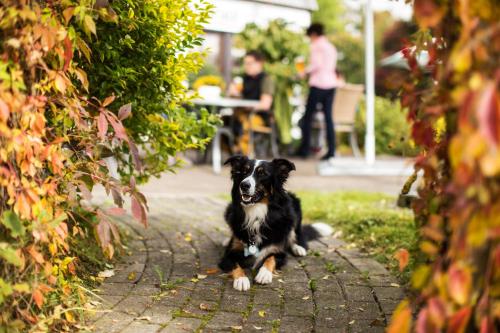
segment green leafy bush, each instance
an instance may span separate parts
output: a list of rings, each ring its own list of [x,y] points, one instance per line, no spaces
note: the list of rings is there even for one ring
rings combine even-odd
[[[130,135],[142,149],[142,156],[145,169],[140,178],[145,181],[150,175],[156,175],[169,168],[169,159],[178,152],[191,148],[201,148],[209,141],[214,131],[217,118],[206,112],[199,114],[187,112],[182,106],[187,100],[185,86],[189,74],[202,68],[204,53],[196,52],[192,49],[202,44],[203,25],[208,21],[212,6],[206,0],[166,0],[148,1],[117,0],[112,2],[112,7],[118,21],[101,22],[96,28],[98,37],[90,42],[91,54],[89,58],[80,60],[88,74],[90,85],[90,94],[101,98],[105,96],[114,95],[124,103],[131,103],[134,116],[126,120],[125,124]],[[119,170],[123,176],[129,176],[134,172],[129,166],[131,156],[120,154],[114,154],[126,162],[121,164]]]
[[[375,128],[376,150],[376,154],[383,154],[403,156],[414,156],[418,153],[411,139],[410,125],[407,120],[405,112],[398,100],[394,102],[388,99],[376,96],[375,101]],[[356,124],[356,130],[360,145],[363,148],[366,130],[366,113],[364,100],[360,104],[360,109],[357,115]]]

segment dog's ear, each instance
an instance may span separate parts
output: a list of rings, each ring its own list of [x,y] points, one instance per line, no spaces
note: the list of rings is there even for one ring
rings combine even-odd
[[[243,164],[242,163],[247,161],[249,159],[245,156],[241,155],[234,155],[227,159],[224,163],[224,165],[228,165],[229,164],[233,167],[239,165]]]
[[[296,170],[295,164],[286,159],[275,159],[271,162],[275,170],[276,174],[278,178],[282,183],[286,181],[291,171]]]

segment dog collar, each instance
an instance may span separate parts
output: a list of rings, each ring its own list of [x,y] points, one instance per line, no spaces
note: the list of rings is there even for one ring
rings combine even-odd
[[[258,255],[260,251],[258,247],[254,244],[252,244],[248,246],[245,246],[244,251],[244,255],[245,257],[252,256],[256,256]]]

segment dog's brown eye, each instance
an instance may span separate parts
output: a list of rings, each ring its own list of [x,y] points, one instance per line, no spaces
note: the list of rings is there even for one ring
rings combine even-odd
[[[265,170],[262,168],[258,168],[257,170],[257,174],[263,176],[261,175],[265,175]]]

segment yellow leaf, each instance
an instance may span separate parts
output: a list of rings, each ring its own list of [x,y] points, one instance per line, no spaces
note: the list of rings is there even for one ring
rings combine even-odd
[[[96,32],[96,27],[95,23],[93,19],[90,15],[86,15],[84,19],[84,27],[87,32],[90,32],[94,34],[95,36]]]
[[[190,242],[192,241],[192,237],[191,233],[186,233],[184,239],[186,242]]]
[[[129,281],[132,281],[136,279],[137,275],[137,274],[134,270],[132,273],[131,271],[128,275],[128,277],[127,277]]]
[[[259,312],[258,310],[258,315],[263,318],[264,317],[266,316],[266,312],[264,310],[260,310]]]
[[[410,332],[410,329],[412,321],[412,317],[411,310],[409,306],[409,302],[407,300],[403,300],[398,306],[395,311],[391,319],[390,325],[387,329],[387,333],[406,333]]]

